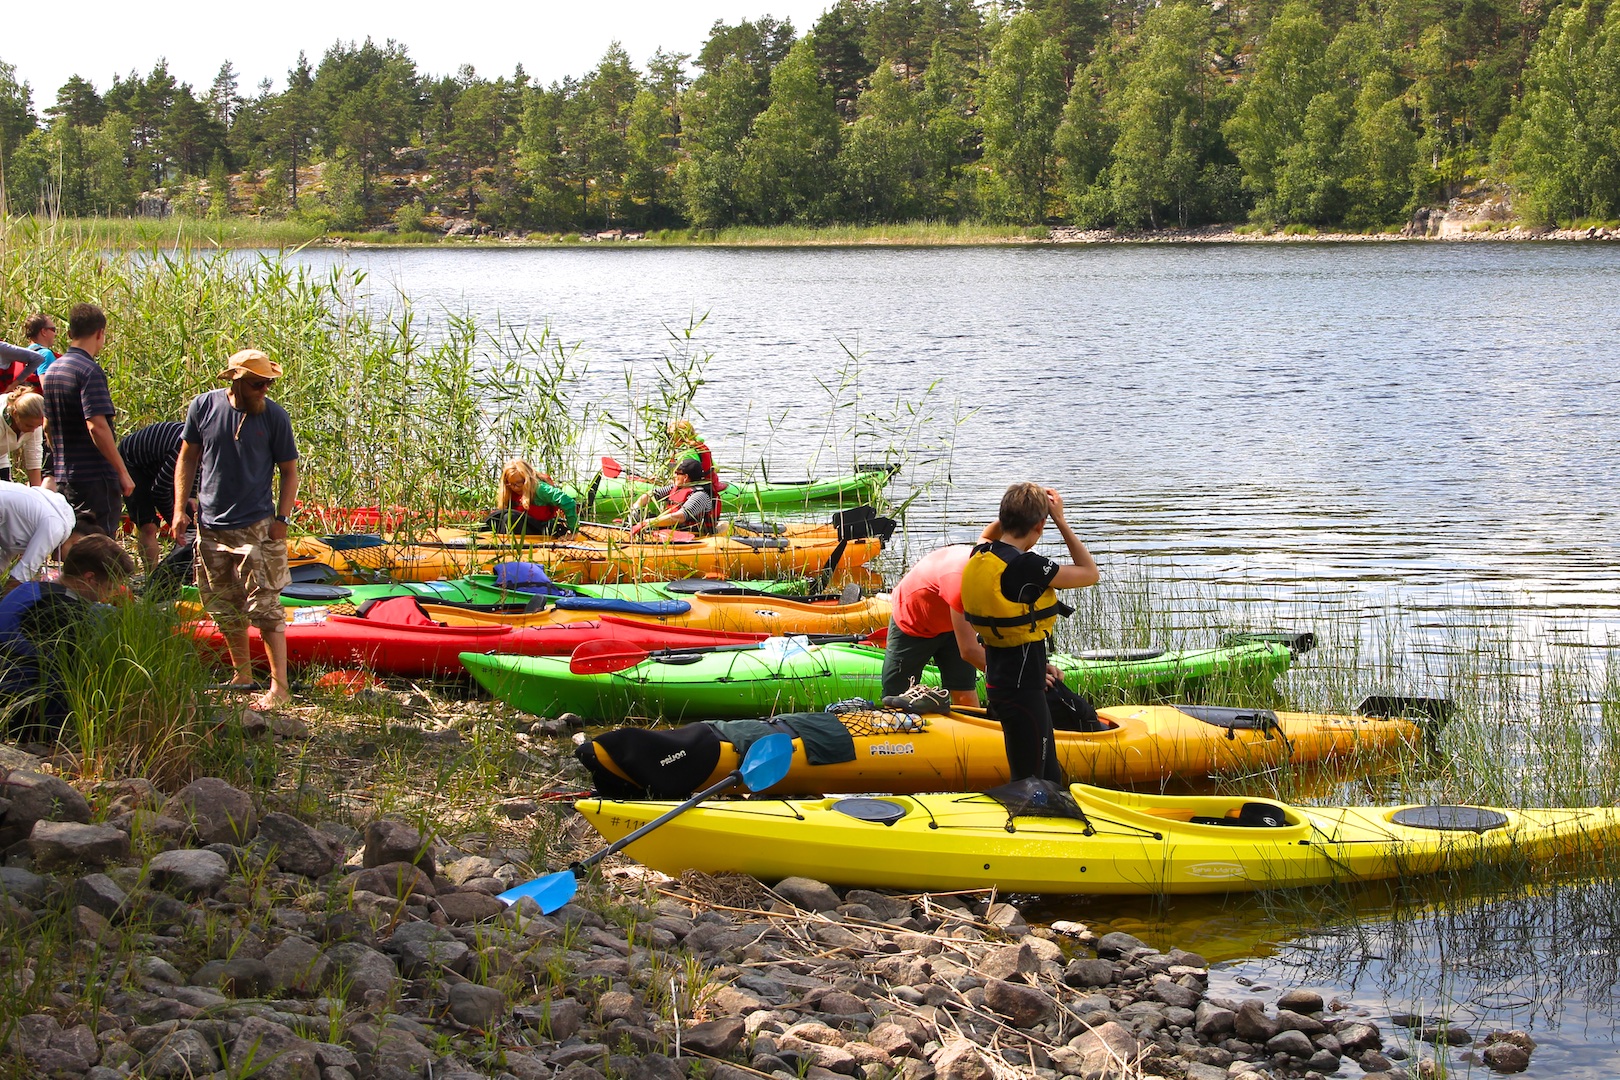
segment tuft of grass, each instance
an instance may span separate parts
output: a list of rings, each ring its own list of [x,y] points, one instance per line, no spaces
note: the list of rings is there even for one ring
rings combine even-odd
[[[224,357],[245,346],[261,348],[285,366],[274,397],[291,415],[302,456],[303,500],[339,505],[409,504],[427,513],[483,506],[493,495],[492,461],[522,454],[553,475],[569,479],[577,467],[575,447],[592,409],[570,399],[584,365],[544,329],[535,332],[451,314],[430,322],[401,297],[378,308],[366,300],[364,272],[338,266],[325,273],[294,266],[281,257],[182,246],[108,255],[105,243],[57,226],[14,220],[0,223],[0,321],[18,326],[27,313],[42,309],[64,316],[71,304],[85,299],[102,304],[109,317],[109,344],[101,356],[125,429],[182,416],[192,395],[215,388]]]
[[[104,250],[202,247],[225,248],[297,248],[321,239],[324,230],[302,220],[236,216],[202,219],[176,215],[165,219],[124,217],[104,218],[62,218],[41,221],[30,217],[13,220],[8,227],[35,230],[50,243],[67,242]]]

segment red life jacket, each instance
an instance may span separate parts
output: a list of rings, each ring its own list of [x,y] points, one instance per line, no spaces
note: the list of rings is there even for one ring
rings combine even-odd
[[[686,499],[695,492],[706,489],[712,500],[711,509],[700,521],[692,524],[698,531],[706,535],[711,534],[716,530],[720,522],[722,510],[720,497],[715,494],[711,484],[706,481],[687,486],[672,488],[666,499],[666,511],[683,510]]]
[[[717,497],[729,486],[720,480],[714,466],[711,451],[707,444],[700,441],[687,447],[671,462],[671,466],[691,453],[696,453],[706,481],[710,486],[711,493]]]
[[[549,522],[561,514],[561,507],[553,505],[540,505],[532,503],[523,508],[528,517],[538,522]]]
[[[41,379],[34,367],[35,363],[18,360],[8,364],[0,364],[0,392],[6,392],[15,384],[18,379],[22,379],[29,383],[36,391],[41,389]]]

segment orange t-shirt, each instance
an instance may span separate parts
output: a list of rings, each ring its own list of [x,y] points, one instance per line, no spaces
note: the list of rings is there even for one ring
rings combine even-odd
[[[912,637],[934,637],[953,632],[951,611],[962,612],[962,574],[972,551],[972,545],[953,545],[933,552],[923,558],[905,575],[892,591],[892,608],[894,624],[905,634]]]

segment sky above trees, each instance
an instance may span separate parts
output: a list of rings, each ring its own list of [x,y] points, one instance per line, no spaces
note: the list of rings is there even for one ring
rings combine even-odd
[[[638,65],[657,50],[696,53],[716,19],[732,23],[767,15],[790,20],[802,33],[832,0],[541,0],[493,0],[466,8],[414,0],[343,0],[339,3],[288,0],[271,6],[172,0],[156,9],[111,0],[80,0],[30,49],[22,32],[10,37],[2,55],[30,85],[36,102],[50,102],[67,78],[77,73],[105,91],[113,76],[148,71],[162,57],[178,81],[206,87],[224,60],[233,62],[243,90],[252,91],[264,77],[283,90],[289,59],[302,50],[316,58],[336,40],[408,41],[413,57],[424,70],[451,72],[468,63],[489,78],[508,73],[520,62],[531,77],[546,84],[591,69],[615,39]]]

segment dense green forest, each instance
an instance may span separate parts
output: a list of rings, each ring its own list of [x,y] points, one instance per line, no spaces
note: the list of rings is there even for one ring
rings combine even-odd
[[[104,92],[76,75],[40,110],[12,67],[0,62],[0,166],[11,211],[114,216],[176,206],[193,214],[262,213],[344,230],[388,223],[408,232],[452,216],[506,231],[934,221],[1056,223],[1133,228],[1245,221],[1374,230],[1387,227],[1481,179],[1512,191],[1516,215],[1539,224],[1620,214],[1620,0],[1359,0],[1256,0],[1243,6],[1182,0],[1154,5],[1125,0],[1036,0],[990,5],[964,0],[839,0],[804,33],[771,17],[714,26],[697,56],[659,52],[640,67],[615,43],[589,73],[540,86],[521,69],[491,80],[465,65],[453,76],[422,73],[401,43],[336,43],[314,64],[302,53],[279,88],[267,82],[245,94],[228,61],[205,92],[176,80],[164,64],[117,79]]]

